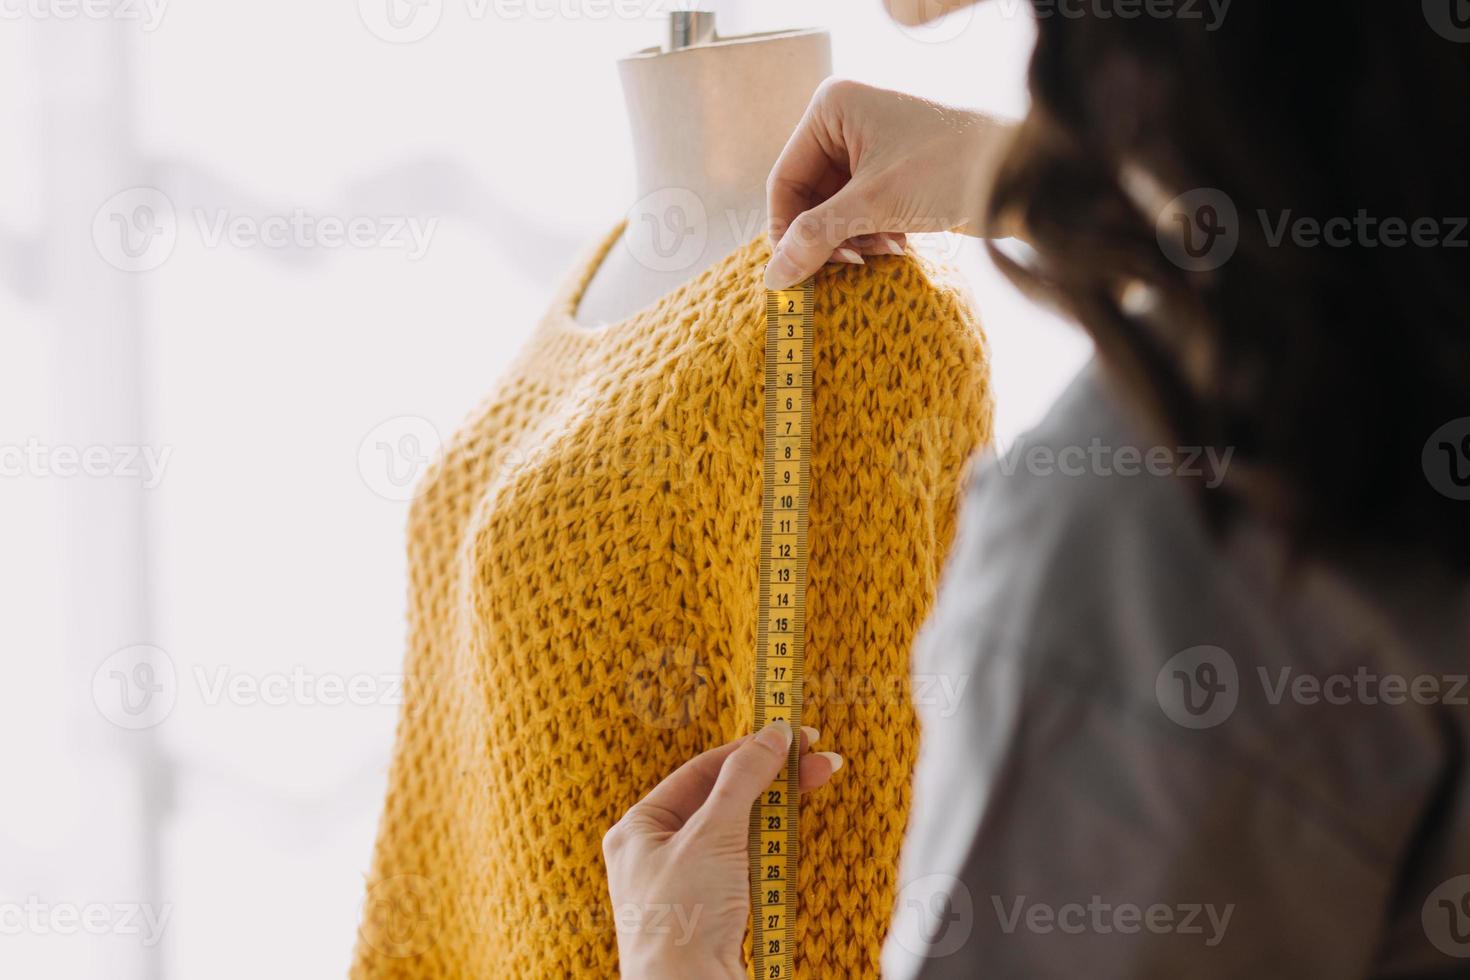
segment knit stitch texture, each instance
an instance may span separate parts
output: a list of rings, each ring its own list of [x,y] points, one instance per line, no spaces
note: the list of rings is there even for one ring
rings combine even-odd
[[[575,272],[494,395],[476,410],[427,475],[412,506],[409,531],[410,598],[405,697],[351,977],[355,979],[616,977],[616,937],[600,848],[602,833],[665,775],[699,752],[750,731],[762,474],[766,240],[763,235],[640,312],[602,328],[579,327],[572,315],[615,232]],[[823,270],[816,287],[805,723],[822,729],[820,747],[842,752],[847,764],[828,787],[804,799],[801,822],[797,975],[804,978],[875,977],[893,901],[917,738],[912,698],[939,696],[910,682],[909,647],[930,605],[952,532],[956,494],[968,458],[992,436],[987,351],[965,292],[928,261],[905,255]]]

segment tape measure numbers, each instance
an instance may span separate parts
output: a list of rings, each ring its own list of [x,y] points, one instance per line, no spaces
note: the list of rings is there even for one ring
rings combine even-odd
[[[795,288],[767,292],[765,373],[763,504],[760,555],[758,626],[754,684],[754,729],[784,718],[796,734],[785,771],[753,805],[749,835],[752,915],[752,969],[754,980],[794,980],[798,855],[798,754],[802,714],[808,542],[808,505],[810,485],[812,360],[814,285],[810,279]]]

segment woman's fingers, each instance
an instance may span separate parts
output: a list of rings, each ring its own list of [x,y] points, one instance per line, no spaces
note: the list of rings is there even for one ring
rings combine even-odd
[[[900,256],[906,254],[906,235],[900,232],[856,236],[843,244],[865,256],[895,255]]]
[[[810,276],[823,266],[853,233],[877,233],[877,223],[871,215],[862,189],[850,182],[823,202],[798,215],[788,226],[774,249],[766,274],[767,287],[773,289],[786,288]]]
[[[976,236],[988,234],[991,188],[1015,138],[1015,128],[982,115],[850,81],[830,79],[821,85],[767,180],[773,253],[765,275],[768,289],[789,288],[832,260],[861,264],[863,255],[897,254],[903,244],[896,234],[961,230]]]
[[[774,244],[779,242],[797,216],[829,197],[846,182],[848,171],[846,152],[840,141],[832,139],[824,100],[819,97],[813,99],[773,166],[767,181],[767,208],[770,238]]]
[[[727,760],[755,736],[746,735],[709,750],[688,761],[663,780],[627,813],[650,823],[662,830],[676,832],[705,803],[716,784]],[[816,763],[815,773],[821,774],[808,787],[808,751],[819,736],[818,729],[803,725],[799,741],[802,756],[801,791],[822,786],[841,763],[829,769],[827,760]],[[841,758],[834,753],[825,752],[814,756]],[[758,788],[751,796],[751,803],[759,792]],[[778,767],[767,782],[774,780]]]
[[[718,778],[701,810],[712,822],[743,826],[748,823],[751,806],[781,773],[788,757],[790,729],[784,721],[765,726],[762,731],[742,742],[735,751],[726,756]],[[819,735],[816,729],[803,727],[801,734],[799,789],[802,793],[816,789],[827,783],[843,763],[841,756],[833,752],[808,752]]]
[[[748,823],[752,803],[775,779],[785,765],[792,738],[791,727],[784,720],[770,723],[725,758],[715,785],[700,812],[714,824]]]

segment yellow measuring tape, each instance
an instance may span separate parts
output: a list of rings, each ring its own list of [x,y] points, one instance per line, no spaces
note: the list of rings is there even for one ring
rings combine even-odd
[[[749,837],[752,916],[752,969],[754,980],[794,980],[798,850],[798,758],[802,715],[810,476],[812,363],[814,285],[810,279],[795,288],[767,292],[765,378],[763,508],[760,553],[758,626],[754,684],[754,724],[757,731],[772,721],[786,719],[795,734],[786,770],[753,805]]]

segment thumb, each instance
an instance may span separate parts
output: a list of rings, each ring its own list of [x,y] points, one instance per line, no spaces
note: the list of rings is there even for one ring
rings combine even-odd
[[[743,829],[748,825],[751,807],[758,797],[777,777],[786,765],[792,740],[792,730],[785,720],[769,724],[727,757],[722,766],[714,787],[701,810],[703,818],[717,826],[737,825]]]
[[[847,239],[884,230],[866,207],[866,196],[849,182],[830,198],[797,216],[786,229],[776,244],[766,271],[766,287],[770,289],[786,289],[818,271]]]

